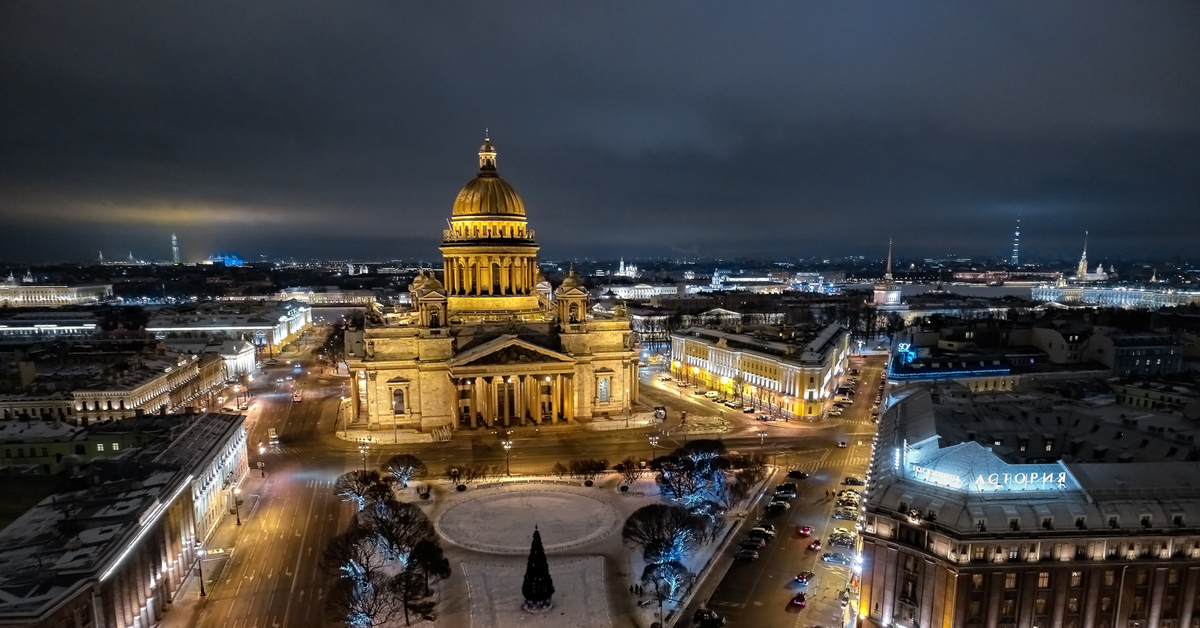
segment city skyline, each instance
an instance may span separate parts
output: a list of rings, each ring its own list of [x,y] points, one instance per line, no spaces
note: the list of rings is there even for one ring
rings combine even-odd
[[[10,235],[6,260],[89,260],[102,248],[148,257],[176,232],[186,261],[229,250],[245,256],[352,258],[432,257],[450,191],[471,176],[470,151],[488,127],[501,153],[500,167],[525,199],[548,242],[547,257],[745,256],[792,257],[874,254],[891,235],[907,255],[1007,256],[1016,217],[1023,222],[1022,258],[1071,257],[1087,229],[1098,256],[1185,255],[1200,224],[1193,164],[1200,155],[1200,127],[1192,105],[1200,95],[1196,6],[1173,2],[1149,8],[1102,4],[1081,12],[1021,4],[978,8],[920,4],[862,14],[846,7],[751,12],[718,6],[644,7],[613,13],[597,7],[360,7],[332,16],[319,5],[288,4],[286,24],[271,11],[216,4],[186,15],[132,4],[103,9],[123,19],[106,21],[89,6],[10,5],[0,44],[0,77],[14,88],[0,126],[0,223]]]

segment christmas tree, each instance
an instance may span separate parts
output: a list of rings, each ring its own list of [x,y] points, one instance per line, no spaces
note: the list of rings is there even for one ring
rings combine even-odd
[[[522,587],[522,592],[525,599],[525,610],[534,612],[545,611],[551,607],[551,599],[555,590],[553,584],[540,534],[535,525],[530,553],[528,559]]]

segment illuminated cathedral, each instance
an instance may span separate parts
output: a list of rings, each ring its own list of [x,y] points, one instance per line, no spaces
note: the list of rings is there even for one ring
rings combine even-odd
[[[370,429],[414,429],[422,431],[493,428],[499,426],[552,425],[626,416],[638,396],[638,345],[627,318],[597,316],[590,311],[589,294],[573,271],[554,289],[539,270],[535,232],[528,227],[524,203],[513,187],[497,174],[495,147],[486,139],[479,152],[479,172],[458,194],[442,242],[442,272],[422,271],[409,287],[412,306],[395,310],[374,306],[368,313],[365,329],[347,333],[348,363],[353,374],[351,423]]]

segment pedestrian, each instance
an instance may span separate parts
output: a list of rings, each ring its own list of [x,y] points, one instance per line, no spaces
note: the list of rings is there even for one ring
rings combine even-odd
[[[631,584],[630,587],[630,592],[631,594],[635,594],[635,586],[637,585]]]

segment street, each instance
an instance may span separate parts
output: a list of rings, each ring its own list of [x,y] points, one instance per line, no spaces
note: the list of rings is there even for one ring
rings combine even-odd
[[[260,628],[312,626],[324,617],[323,599],[330,577],[321,571],[320,559],[327,541],[348,526],[354,511],[331,491],[337,476],[363,466],[378,468],[387,458],[403,450],[425,461],[431,476],[440,477],[448,465],[485,464],[491,474],[504,475],[506,464],[501,434],[484,433],[442,442],[400,445],[374,444],[365,461],[355,445],[334,437],[346,376],[328,376],[302,352],[291,358],[303,360],[304,368],[297,374],[283,356],[254,380],[252,405],[248,413],[251,473],[243,486],[240,528],[229,515],[205,548],[211,552],[204,565],[207,594],[192,613],[168,613],[163,626]],[[823,498],[823,490],[834,488],[844,475],[866,469],[873,427],[865,417],[878,377],[878,368],[863,380],[861,399],[844,419],[817,424],[787,425],[754,421],[754,416],[733,410],[725,415],[732,425],[727,433],[690,436],[673,428],[651,447],[652,428],[601,433],[582,431],[515,438],[509,462],[512,474],[547,473],[555,463],[582,457],[606,459],[610,466],[631,455],[643,458],[667,453],[691,438],[720,438],[731,451],[762,452],[782,468],[809,470],[813,477],[800,482],[800,492],[789,515],[774,522],[782,531],[758,562],[734,566],[711,599],[711,607],[730,615],[730,625],[765,625],[762,620],[778,621],[791,595],[788,580],[801,568],[812,568],[814,556],[806,555],[801,542],[788,537],[795,523],[811,524],[823,533],[830,523],[831,500]],[[685,394],[669,401],[670,392],[650,385],[652,374],[645,374],[646,405],[670,405],[667,428],[677,425],[679,407],[697,415],[717,415],[723,406]],[[849,570],[818,568],[818,589],[832,591],[845,585]],[[303,393],[303,401],[293,401],[290,374]],[[268,428],[277,429],[278,444],[269,443]],[[838,449],[838,440],[849,440],[849,448]],[[199,596],[193,585],[183,595]],[[265,478],[256,465],[264,464]]]

